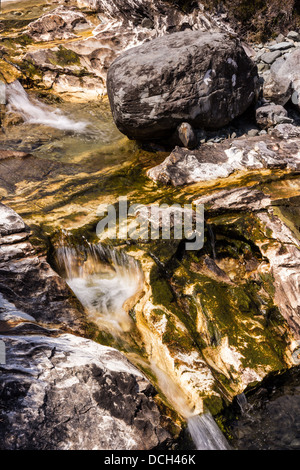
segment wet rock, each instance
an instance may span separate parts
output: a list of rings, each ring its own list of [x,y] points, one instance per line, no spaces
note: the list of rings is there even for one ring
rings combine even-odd
[[[37,41],[50,41],[60,39],[68,39],[77,37],[74,31],[91,27],[91,24],[88,22],[83,13],[76,11],[70,7],[66,7],[62,6],[44,15],[35,21],[30,23],[25,33]]]
[[[144,376],[118,351],[72,335],[66,334],[56,338],[39,335],[18,336],[6,335],[0,336],[6,347],[6,364],[0,366],[1,373],[0,388],[1,450],[29,449],[34,450],[145,450],[157,448],[168,448],[173,442],[172,436],[161,424],[161,414],[154,400],[156,391]]]
[[[299,171],[300,167],[299,153],[300,143],[299,138],[285,140],[275,138],[268,135],[254,137],[240,138],[232,142],[224,142],[217,144],[203,144],[199,150],[190,151],[182,148],[176,147],[163,163],[149,170],[147,174],[154,181],[166,184],[170,184],[177,186],[227,177],[236,171],[247,170],[257,170],[267,168],[286,168]]]
[[[173,132],[180,123],[187,122],[196,128],[215,129],[223,127],[247,109],[254,100],[258,78],[256,66],[248,57],[238,42],[225,34],[184,31],[160,38],[128,51],[113,62],[108,73],[107,88],[114,119],[119,130],[131,138],[142,140],[160,139]]]
[[[283,106],[279,105],[274,105],[270,104],[272,105],[267,105],[260,107],[256,110],[256,120],[258,125],[262,128],[268,128],[274,126],[278,124],[287,123],[291,123],[292,121],[288,116],[288,112]]]
[[[23,220],[16,212],[0,203],[0,292],[19,309],[45,324],[56,324],[59,328],[72,330],[78,332],[84,332],[84,318],[83,309],[76,300],[66,284],[52,269],[43,256],[38,257],[29,240],[30,233]]]
[[[300,273],[300,249],[299,240],[293,232],[282,222],[280,218],[274,215],[270,212],[269,214],[261,212],[258,216],[263,224],[265,233],[274,242],[261,247],[263,253],[269,261],[274,279],[275,293],[275,301],[278,306],[290,329],[298,340],[300,339],[300,301],[299,297]]]
[[[199,198],[194,201],[195,204],[204,204],[206,209],[210,212],[240,211],[257,211],[265,209],[271,205],[271,199],[262,192],[251,188],[237,188],[230,190],[224,190],[216,192],[211,195]]]
[[[299,390],[300,376],[299,366],[281,373],[271,374],[260,383],[254,387],[247,389],[244,395],[247,406],[247,410],[242,413],[236,401],[229,407],[230,413],[226,412],[226,416],[231,416],[227,422],[232,438],[232,445],[239,450],[295,450],[299,448],[299,422],[300,400]]]
[[[24,120],[21,114],[16,112],[6,112],[4,118],[1,122],[2,126],[5,128],[6,128],[18,125],[23,123],[24,121]]]

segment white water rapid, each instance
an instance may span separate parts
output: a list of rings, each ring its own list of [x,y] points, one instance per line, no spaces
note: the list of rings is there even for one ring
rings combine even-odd
[[[6,93],[7,107],[8,111],[13,111],[17,112],[21,115],[25,122],[32,124],[38,124],[47,126],[65,131],[72,131],[78,133],[84,132],[88,124],[87,122],[76,122],[67,117],[58,109],[54,109],[50,106],[45,104],[34,98],[30,98],[18,80],[13,82],[13,83],[6,85]]]

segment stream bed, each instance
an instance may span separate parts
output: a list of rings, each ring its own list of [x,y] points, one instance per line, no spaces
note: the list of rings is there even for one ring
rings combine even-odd
[[[115,126],[107,97],[87,102],[65,100],[50,90],[31,88],[23,79],[5,85],[6,107],[0,135],[0,151],[10,151],[12,156],[0,156],[0,201],[14,209],[31,229],[34,248],[66,282],[83,307],[88,325],[86,335],[93,340],[121,351],[158,389],[164,405],[173,409],[184,422],[197,450],[262,449],[300,449],[299,403],[300,387],[298,367],[282,373],[294,364],[292,353],[296,347],[292,323],[280,313],[276,293],[294,288],[280,283],[278,279],[295,278],[293,262],[299,238],[299,207],[300,189],[299,174],[281,167],[237,171],[229,176],[178,187],[156,183],[147,176],[147,171],[163,162],[171,150],[160,144],[141,144],[124,136]],[[190,252],[184,248],[183,240],[111,240],[106,234],[100,240],[96,233],[100,206],[112,204],[116,208],[120,198],[126,196],[130,205],[191,204],[198,198],[216,196],[220,198],[205,211],[204,248]],[[19,18],[5,1],[2,8],[16,35],[25,24],[51,8],[46,2],[27,0],[23,4],[26,19]],[[223,190],[230,191],[243,190],[247,201],[239,206],[232,196],[231,206],[222,205]],[[256,205],[251,206],[253,194],[267,204],[258,210]],[[292,301],[281,306],[283,312],[290,312]],[[14,2],[15,11],[20,9],[21,2]]]

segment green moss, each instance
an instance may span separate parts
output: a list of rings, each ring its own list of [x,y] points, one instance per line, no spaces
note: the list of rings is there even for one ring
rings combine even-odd
[[[59,46],[58,51],[54,51],[53,56],[48,60],[54,65],[58,65],[62,67],[69,66],[80,65],[80,57],[73,51],[62,46]]]
[[[224,403],[221,397],[216,396],[212,395],[214,396],[205,397],[203,401],[204,407],[204,408],[209,410],[211,414],[215,416],[221,412],[224,406]]]

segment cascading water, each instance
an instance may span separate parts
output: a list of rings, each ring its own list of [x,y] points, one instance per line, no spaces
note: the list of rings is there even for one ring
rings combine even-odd
[[[194,416],[188,418],[188,428],[192,438],[196,446],[197,450],[230,450],[230,446],[210,413],[203,413],[205,414]]]
[[[88,124],[87,122],[76,122],[70,119],[66,116],[58,109],[54,109],[36,99],[30,98],[18,80],[13,82],[13,83],[6,85],[6,90],[7,110],[17,112],[21,115],[25,122],[32,124],[40,124],[44,125],[65,131],[71,131],[79,133],[84,132]]]
[[[60,271],[64,276],[69,286],[86,309],[90,319],[100,327],[108,329],[112,334],[121,335],[131,330],[135,325],[123,307],[125,302],[142,288],[143,275],[137,262],[126,254],[100,244],[93,245],[85,241],[83,245],[77,246],[67,243],[57,247],[56,256]],[[198,450],[227,450],[231,448],[210,413],[195,415],[192,409],[188,405],[184,394],[165,372],[158,367],[153,359],[150,366],[158,381],[158,386],[176,411],[187,420],[189,432]]]
[[[177,412],[187,420],[189,432],[195,445],[198,450],[230,450],[230,447],[227,441],[211,414],[207,412],[200,415],[195,415],[193,411],[187,404],[185,396],[178,386],[171,380],[165,372],[158,368],[156,364],[152,361],[151,367],[157,378],[159,386],[162,391]]]
[[[107,327],[110,331],[114,330],[118,332],[125,331],[129,331],[133,323],[131,319],[124,309],[123,306],[126,300],[135,295],[142,285],[142,273],[137,262],[132,258],[111,248],[104,247],[100,244],[94,245],[86,243],[84,246],[62,246],[58,248],[56,254],[59,266],[64,273],[68,284],[87,311],[91,320],[102,327]]]

